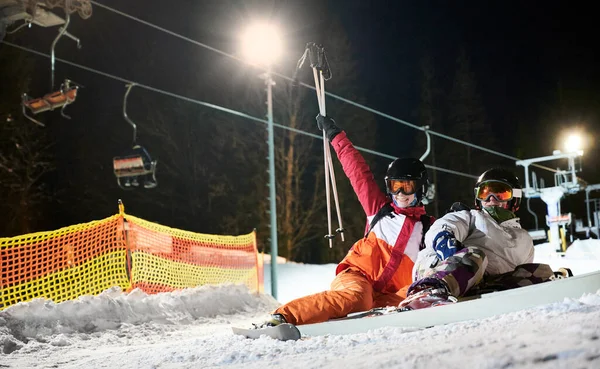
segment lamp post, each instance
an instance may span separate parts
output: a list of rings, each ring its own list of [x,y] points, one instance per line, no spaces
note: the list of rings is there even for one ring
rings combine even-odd
[[[271,295],[277,300],[277,261],[278,251],[277,228],[276,195],[275,166],[273,120],[272,86],[276,83],[273,82],[271,71],[272,63],[279,57],[281,46],[277,30],[272,25],[264,24],[259,24],[249,27],[244,36],[243,41],[244,53],[249,62],[261,66],[266,67],[266,72],[260,76],[265,81],[267,96],[267,116],[268,122],[267,126],[268,138],[268,158],[270,214],[271,261],[270,265],[271,275]]]

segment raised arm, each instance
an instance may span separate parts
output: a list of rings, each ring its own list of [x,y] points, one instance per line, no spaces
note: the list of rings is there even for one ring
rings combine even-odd
[[[319,128],[324,129],[329,140],[336,153],[346,175],[349,179],[354,190],[367,216],[374,215],[389,200],[376,183],[375,179],[369,167],[361,154],[353,145],[344,132],[338,128],[332,118],[319,116],[317,118]]]

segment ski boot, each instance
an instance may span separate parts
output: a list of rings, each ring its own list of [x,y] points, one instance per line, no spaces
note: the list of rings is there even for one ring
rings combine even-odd
[[[453,304],[459,301],[449,293],[447,285],[442,281],[436,278],[425,278],[414,283],[409,289],[407,298],[398,305],[398,311],[404,311],[420,309],[437,306]]]
[[[280,314],[272,314],[270,319],[259,325],[253,323],[254,329],[260,329],[268,327],[274,327],[284,323],[287,323],[286,319]]]
[[[554,280],[562,279],[567,278],[574,276],[570,268],[559,268],[558,271],[554,271],[554,276],[549,279]]]

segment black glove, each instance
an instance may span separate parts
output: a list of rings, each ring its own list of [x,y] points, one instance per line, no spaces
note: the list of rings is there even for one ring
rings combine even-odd
[[[316,118],[317,126],[320,130],[324,130],[327,137],[330,142],[332,141],[334,137],[342,131],[335,123],[335,122],[332,118],[318,114]]]

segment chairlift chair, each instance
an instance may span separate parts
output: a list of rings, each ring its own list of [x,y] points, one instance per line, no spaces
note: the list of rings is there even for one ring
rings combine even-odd
[[[140,145],[135,145],[129,153],[125,155],[113,158],[113,165],[114,173],[117,178],[118,185],[124,189],[131,189],[140,187],[140,179],[144,188],[149,189],[157,187],[156,172],[156,167],[157,161],[152,159],[147,150]]]
[[[47,111],[51,111],[60,108],[61,114],[64,118],[70,119],[70,117],[63,112],[66,106],[72,103],[76,100],[78,88],[83,86],[73,83],[70,79],[65,79],[61,85],[59,90],[54,90],[54,80],[55,48],[58,41],[63,35],[68,37],[77,42],[77,47],[81,48],[80,39],[67,32],[67,28],[70,22],[70,16],[67,12],[64,26],[59,29],[59,33],[54,40],[51,47],[51,80],[50,84],[52,91],[40,98],[35,98],[31,97],[26,93],[22,93],[22,108],[24,116],[36,124],[41,126],[45,126],[43,123],[37,120],[27,113],[27,109],[34,115]]]
[[[77,91],[80,86],[73,84],[70,80],[66,79],[58,91],[52,92],[45,95],[41,98],[33,98],[24,93],[22,96],[22,101],[23,115],[33,122],[41,126],[45,126],[45,125],[26,113],[28,109],[33,115],[43,112],[60,108],[61,110],[61,115],[65,118],[70,119],[72,118],[64,113],[66,106],[74,102],[77,96]]]
[[[124,119],[133,127],[133,147],[129,152],[122,156],[113,157],[113,169],[119,186],[124,189],[129,189],[140,188],[140,179],[144,188],[149,189],[157,187],[156,172],[156,167],[157,161],[153,159],[145,148],[137,143],[137,126],[128,116],[126,111],[128,95],[135,84],[131,83],[126,86],[127,88],[123,101],[123,113]]]

